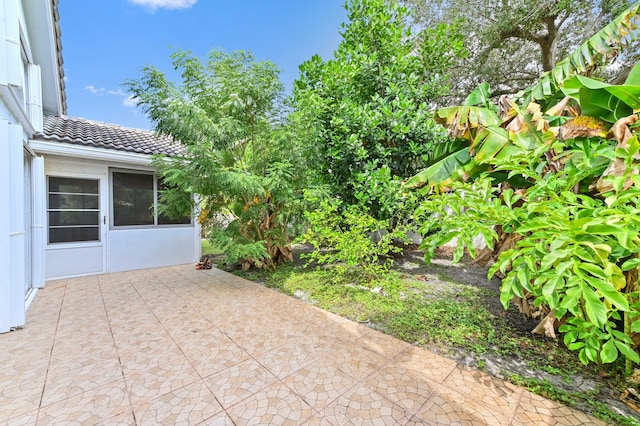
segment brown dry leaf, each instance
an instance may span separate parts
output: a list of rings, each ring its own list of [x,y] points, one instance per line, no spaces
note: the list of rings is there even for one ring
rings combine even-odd
[[[604,121],[594,117],[584,116],[578,116],[568,121],[563,125],[559,129],[557,137],[561,140],[567,140],[579,137],[592,137],[597,136],[605,138],[607,134],[607,125]]]
[[[566,108],[571,98],[568,96],[564,97],[559,103],[555,105],[546,111],[545,115],[550,116],[561,116],[564,112],[569,112],[570,114],[575,112],[575,110]]]
[[[626,143],[633,135],[629,127],[634,124],[638,121],[638,114],[633,114],[633,115],[619,119],[610,129],[610,133],[618,142],[617,148],[622,148],[626,147]],[[633,158],[640,159],[640,157],[635,157]]]
[[[640,412],[640,399],[636,391],[632,388],[628,388],[621,394],[620,400],[624,403],[629,407],[638,412]]]
[[[516,115],[509,123],[505,128],[507,130],[514,133],[519,133],[527,128],[528,126],[523,116],[521,115]]]
[[[634,368],[633,374],[628,378],[628,382],[636,384],[640,384],[640,369],[636,368],[635,370]]]
[[[616,158],[608,167],[603,173],[602,175],[595,184],[595,188],[599,194],[603,194],[612,190],[613,190],[613,186],[610,182],[603,179],[606,176],[612,175],[615,176],[622,176],[626,171],[626,166],[624,160]],[[624,184],[622,188],[624,190],[628,189],[633,186],[633,182],[631,179],[627,179]],[[639,174],[638,170],[634,170],[630,173],[634,175]]]
[[[498,114],[501,120],[505,122],[509,120],[514,117],[515,117],[516,113],[512,106],[512,102],[507,95],[501,95],[498,101],[498,106],[499,110]]]
[[[540,132],[544,132],[549,129],[549,125],[542,113],[540,105],[536,103],[532,102],[527,106],[526,112],[532,115],[530,119],[531,123],[535,126],[536,130]]]
[[[475,263],[482,267],[484,267],[488,265],[493,259],[493,250],[492,250],[487,247],[483,247],[482,249],[478,250],[478,253],[475,259]]]
[[[518,308],[520,312],[528,318],[532,318],[532,314],[529,303],[527,298],[521,298],[517,296],[514,296],[511,302]]]
[[[541,334],[554,339],[556,338],[555,329],[555,325],[554,327],[556,321],[555,310],[551,310],[543,319],[532,331],[532,333],[537,334]]]
[[[628,127],[638,122],[638,115],[635,114],[619,119],[611,128],[607,136],[613,137],[618,141],[617,148],[627,148],[627,141],[634,135]],[[627,171],[624,159],[616,158],[606,169],[596,183],[595,187],[601,195],[613,189],[613,185],[602,178],[610,175],[617,176],[623,176]],[[623,185],[623,189],[628,189],[634,184],[629,178]],[[640,160],[640,153],[634,155],[634,159]],[[631,174],[638,174],[638,170],[634,170]]]

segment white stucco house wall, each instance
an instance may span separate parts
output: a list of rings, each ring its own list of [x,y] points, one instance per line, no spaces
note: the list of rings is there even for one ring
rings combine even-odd
[[[162,184],[150,166],[151,155],[157,153],[176,155],[180,146],[149,131],[139,130],[67,116],[57,0],[0,0],[0,333],[24,326],[26,310],[40,288],[46,287],[46,280],[195,262],[200,256],[200,228],[194,216],[176,220],[157,215],[152,208]]]

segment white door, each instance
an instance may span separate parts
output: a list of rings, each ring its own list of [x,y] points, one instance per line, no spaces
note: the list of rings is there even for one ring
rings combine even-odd
[[[106,226],[105,203],[102,198],[104,181],[104,176],[78,175],[48,175],[47,180],[47,224],[46,275],[47,279],[86,275],[105,272],[105,230]]]

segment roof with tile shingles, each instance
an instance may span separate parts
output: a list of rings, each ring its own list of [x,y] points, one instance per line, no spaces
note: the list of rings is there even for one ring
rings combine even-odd
[[[60,142],[100,148],[145,154],[165,154],[170,156],[180,154],[183,150],[182,146],[171,138],[151,131],[122,127],[117,125],[94,121],[81,118],[62,116],[45,116],[43,132],[38,133],[35,137],[40,140]]]
[[[52,7],[54,27],[56,42],[56,56],[58,68],[58,73],[60,89],[62,110],[62,114],[66,114],[67,112],[66,92],[65,87],[65,81],[63,63],[61,36],[59,8],[58,9],[59,0],[52,0]]]

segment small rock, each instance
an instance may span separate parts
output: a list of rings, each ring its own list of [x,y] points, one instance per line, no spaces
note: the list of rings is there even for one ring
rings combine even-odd
[[[304,301],[307,301],[309,296],[308,293],[307,293],[299,289],[294,292],[294,297]]]

